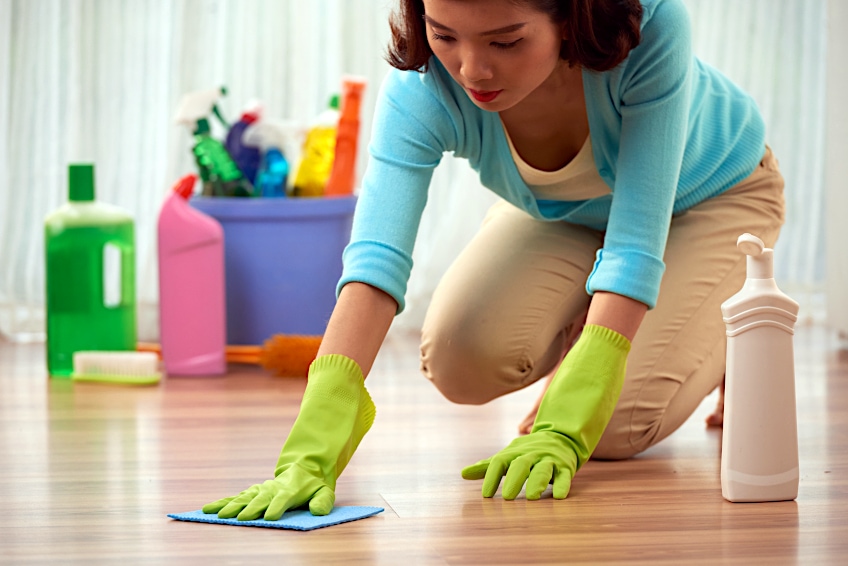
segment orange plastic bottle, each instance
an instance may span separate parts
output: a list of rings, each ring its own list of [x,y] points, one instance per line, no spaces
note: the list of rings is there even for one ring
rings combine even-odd
[[[334,159],[332,171],[324,192],[325,196],[345,196],[353,194],[355,179],[355,170],[360,122],[360,112],[362,96],[366,83],[364,79],[356,77],[344,77],[342,87],[342,106],[338,125]]]

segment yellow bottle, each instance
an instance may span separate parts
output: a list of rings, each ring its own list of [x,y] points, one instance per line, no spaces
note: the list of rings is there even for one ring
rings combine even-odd
[[[324,195],[325,187],[332,171],[335,154],[335,148],[339,115],[339,95],[334,95],[330,100],[327,108],[317,119],[308,132],[303,147],[303,154],[298,167],[293,187],[293,195],[304,197],[318,197]]]

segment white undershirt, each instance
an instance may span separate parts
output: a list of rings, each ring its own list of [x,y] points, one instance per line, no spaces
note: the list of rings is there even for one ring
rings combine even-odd
[[[591,140],[588,136],[586,140],[576,156],[562,168],[556,171],[543,171],[535,168],[525,162],[517,152],[505,128],[504,130],[513,159],[522,178],[537,199],[566,201],[577,200],[583,200],[603,196],[611,193],[610,188],[600,176],[594,162]]]

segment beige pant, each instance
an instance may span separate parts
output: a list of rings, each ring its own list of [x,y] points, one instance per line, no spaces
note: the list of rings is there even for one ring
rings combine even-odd
[[[563,222],[541,222],[503,201],[492,206],[478,234],[454,262],[436,289],[422,329],[421,370],[450,401],[477,405],[525,387],[551,372],[560,362],[570,336],[581,326],[590,301],[584,287],[604,233]],[[745,256],[735,248],[737,237],[746,231],[758,236],[770,247],[775,244],[784,218],[783,180],[772,152],[768,150],[755,172],[736,186],[672,219],[664,258],[666,266],[656,307],[648,312],[632,344],[624,386],[616,410],[593,456],[597,458],[622,459],[643,451],[676,430],[721,381],[725,370],[725,329],[719,305],[741,288],[745,278]]]

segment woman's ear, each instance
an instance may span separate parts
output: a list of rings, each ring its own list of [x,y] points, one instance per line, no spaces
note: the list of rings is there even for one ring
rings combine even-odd
[[[567,41],[570,39],[570,35],[569,28],[567,24],[567,22],[563,22],[562,24],[561,22],[561,37],[563,41]]]

